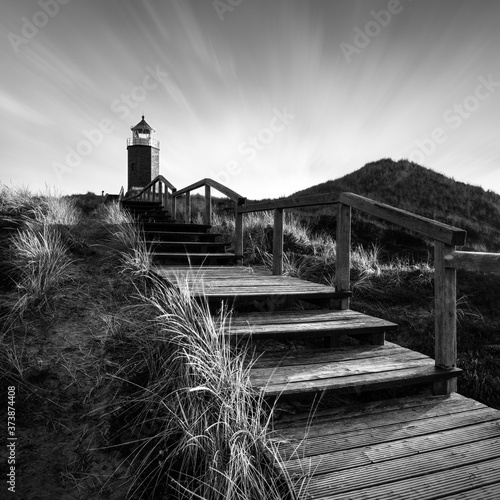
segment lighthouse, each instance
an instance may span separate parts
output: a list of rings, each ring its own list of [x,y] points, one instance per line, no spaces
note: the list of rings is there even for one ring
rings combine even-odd
[[[145,120],[143,115],[141,121],[136,125],[131,127],[132,137],[127,139],[128,162],[128,192],[130,193],[143,188],[152,180],[159,175],[159,141],[153,138],[152,135],[155,131]]]

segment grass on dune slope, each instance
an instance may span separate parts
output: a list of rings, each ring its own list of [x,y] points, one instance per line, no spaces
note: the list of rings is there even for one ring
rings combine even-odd
[[[7,250],[8,264],[4,271],[10,283],[2,292],[3,303],[0,360],[1,387],[15,385],[18,396],[18,433],[24,437],[18,452],[24,457],[17,472],[24,482],[19,487],[28,499],[41,492],[55,499],[70,494],[81,499],[162,498],[250,499],[290,497],[290,482],[281,469],[273,441],[268,437],[269,413],[248,385],[248,366],[243,364],[243,353],[236,354],[220,333],[227,312],[213,319],[207,308],[192,301],[186,289],[182,294],[151,277],[151,257],[130,218],[115,205],[100,206],[86,215],[75,211],[71,201],[55,215],[45,197],[30,197],[24,192],[22,210],[9,212],[20,218],[19,230],[11,236]]]

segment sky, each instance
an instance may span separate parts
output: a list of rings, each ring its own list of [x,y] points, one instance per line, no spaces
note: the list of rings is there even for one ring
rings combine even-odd
[[[500,193],[500,29],[500,2],[494,0],[21,0],[2,0],[0,7],[0,184],[66,193],[116,193],[127,184],[127,139],[143,114],[160,142],[160,173],[179,189],[208,176],[250,199],[285,196],[319,183],[343,176],[381,158],[408,159],[458,180]]]

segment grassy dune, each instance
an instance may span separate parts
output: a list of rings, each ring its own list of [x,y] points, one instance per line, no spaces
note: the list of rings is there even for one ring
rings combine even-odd
[[[228,316],[227,310],[212,318],[205,306],[192,301],[185,286],[179,292],[154,278],[144,239],[127,214],[114,205],[102,205],[96,196],[63,198],[48,194],[35,196],[24,190],[3,189],[0,194],[1,211],[5,221],[18,220],[19,227],[2,246],[1,287],[0,382],[3,394],[8,386],[16,385],[16,421],[19,440],[18,489],[29,499],[43,492],[52,498],[111,499],[134,498],[173,498],[236,499],[287,498],[293,478],[284,476],[273,440],[268,435],[270,412],[251,390],[243,351],[235,352],[219,333]],[[353,308],[399,323],[400,330],[388,339],[433,356],[433,263],[386,258],[384,248],[355,246],[352,253]],[[498,368],[500,283],[496,277],[474,273],[459,273],[459,323],[458,327],[459,365],[466,371],[459,384],[459,392],[500,409]],[[335,275],[335,241],[329,233],[319,233],[290,213],[285,222],[285,273],[326,284],[332,283]],[[245,218],[245,264],[271,266],[272,215],[265,213]],[[234,219],[216,214],[214,229],[230,238],[234,230]]]
[[[86,214],[77,207],[74,200],[24,193],[21,211],[4,206],[2,211],[20,222],[4,251],[3,279],[9,284],[2,291],[2,322],[0,354],[0,376],[3,393],[14,384],[17,392],[17,430],[19,441],[18,490],[31,499],[41,491],[55,499],[71,494],[79,498],[179,498],[232,499],[290,498],[290,479],[282,472],[274,441],[268,437],[270,412],[249,386],[249,366],[244,364],[244,352],[235,353],[220,332],[227,317],[226,311],[212,318],[207,307],[192,300],[185,286],[180,292],[153,277],[151,260],[142,237],[129,216],[114,205],[98,205]],[[3,193],[2,200],[15,198],[14,192]]]

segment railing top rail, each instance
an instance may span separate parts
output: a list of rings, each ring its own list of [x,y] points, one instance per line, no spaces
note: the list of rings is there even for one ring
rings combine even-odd
[[[138,198],[152,186],[156,183],[160,182],[161,181],[162,182],[169,188],[174,192],[176,191],[176,188],[164,177],[160,174],[146,185],[141,191],[135,194],[125,198],[122,199],[125,200],[130,200]]]
[[[363,212],[411,230],[433,239],[449,245],[460,246],[465,244],[466,234],[464,230],[409,212],[391,206],[353,193],[341,193],[339,196],[339,202],[350,206]]]
[[[238,208],[238,213],[246,213],[269,210],[341,203],[352,207],[363,212],[416,232],[433,239],[451,245],[460,246],[465,244],[466,232],[459,228],[424,217],[353,193],[341,193],[337,196],[331,193],[298,197],[294,197],[248,204]]]
[[[182,195],[206,185],[210,186],[214,188],[234,201],[239,205],[241,205],[246,202],[246,198],[227,187],[209,178],[205,178],[190,185],[184,188],[177,190],[174,194],[175,197]]]
[[[500,253],[482,252],[452,251],[444,255],[445,267],[475,271],[479,271],[491,273],[500,273]]]
[[[292,208],[321,205],[334,204],[339,202],[338,196],[331,193],[327,193],[325,194],[314,195],[299,197],[292,197],[253,203],[238,208],[238,212],[242,213],[246,213],[271,210],[275,209]]]

